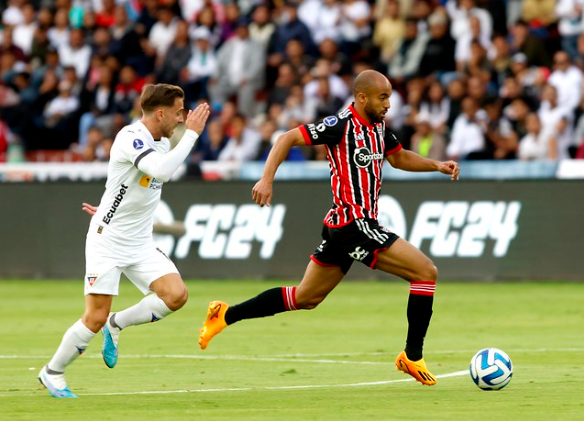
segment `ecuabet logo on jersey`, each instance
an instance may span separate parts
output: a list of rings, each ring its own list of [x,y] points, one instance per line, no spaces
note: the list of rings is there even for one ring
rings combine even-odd
[[[372,161],[377,160],[383,160],[383,154],[379,153],[373,153],[366,147],[362,147],[360,148],[356,148],[353,155],[353,159],[356,165],[362,168],[364,168],[370,165]]]
[[[338,120],[339,119],[335,116],[329,116],[325,118],[324,117],[323,122],[326,126],[331,127],[337,124]]]
[[[143,141],[139,139],[135,139],[133,142],[133,145],[134,149],[139,150],[143,148],[144,146],[144,145]]]

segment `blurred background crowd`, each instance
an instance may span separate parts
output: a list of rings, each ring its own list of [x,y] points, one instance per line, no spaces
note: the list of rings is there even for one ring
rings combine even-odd
[[[352,102],[351,83],[355,75],[366,69],[376,69],[387,75],[394,87],[386,123],[406,147],[434,159],[554,159],[584,158],[584,102],[583,87],[584,51],[584,0],[237,0],[0,0],[0,161],[18,161],[18,150],[31,162],[47,156],[61,156],[68,160],[107,161],[115,133],[123,126],[140,118],[139,95],[144,84],[165,82],[181,86],[186,94],[185,107],[192,108],[200,101],[210,102],[214,114],[191,157],[193,161],[248,161],[265,159],[275,138],[284,131],[334,114]],[[291,150],[288,160],[325,160],[324,151],[316,147]]]

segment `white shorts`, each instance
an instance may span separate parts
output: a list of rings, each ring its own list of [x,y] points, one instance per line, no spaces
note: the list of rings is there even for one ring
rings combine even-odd
[[[84,291],[85,295],[91,294],[118,295],[120,279],[122,272],[144,294],[148,294],[150,290],[150,284],[157,279],[168,274],[179,273],[173,262],[151,242],[140,247],[121,247],[95,235],[89,235],[86,242],[86,272],[84,280]]]

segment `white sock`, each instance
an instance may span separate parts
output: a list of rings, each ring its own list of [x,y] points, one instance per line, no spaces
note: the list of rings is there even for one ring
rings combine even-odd
[[[156,294],[150,294],[143,299],[137,304],[115,314],[115,323],[121,330],[129,326],[138,325],[150,322],[155,322],[174,312],[166,306],[163,300],[159,298]]]
[[[80,319],[67,330],[63,337],[62,342],[48,365],[48,368],[56,372],[64,372],[66,367],[69,365],[84,352],[88,345],[95,335],[91,330],[86,327]]]

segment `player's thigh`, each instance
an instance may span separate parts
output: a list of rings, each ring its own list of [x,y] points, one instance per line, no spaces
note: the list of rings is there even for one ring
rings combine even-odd
[[[140,259],[132,264],[125,267],[123,272],[128,278],[143,294],[147,294],[152,291],[151,286],[154,282],[162,278],[167,279],[166,275],[175,275],[180,279],[180,283],[184,286],[178,270],[172,261],[159,249],[152,245],[151,247],[145,248],[141,255]],[[175,285],[177,282],[169,281],[169,285]],[[158,284],[167,285],[167,281]],[[172,280],[174,277],[170,277]]]
[[[310,261],[308,265],[302,280],[296,290],[296,301],[298,308],[306,309],[310,309],[315,307],[326,298],[326,297],[339,283],[345,275],[339,266],[322,266]]]
[[[437,279],[438,275],[437,269],[431,259],[411,244],[402,238],[399,238],[388,248],[378,253],[378,258],[376,268],[385,272],[393,274],[409,281],[413,280],[428,281],[432,281]]]

